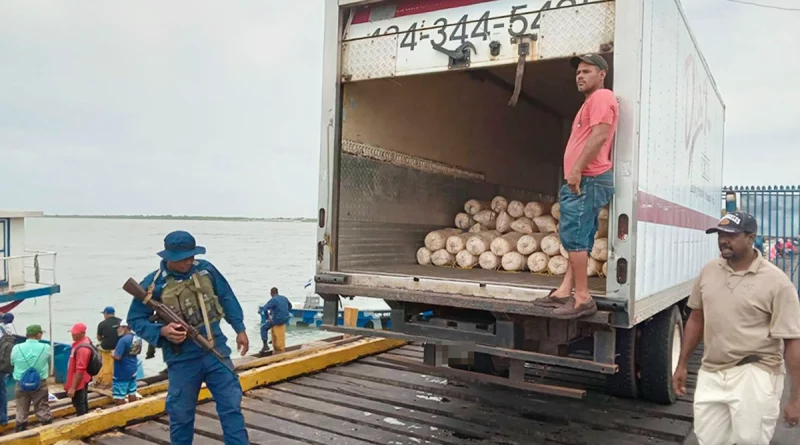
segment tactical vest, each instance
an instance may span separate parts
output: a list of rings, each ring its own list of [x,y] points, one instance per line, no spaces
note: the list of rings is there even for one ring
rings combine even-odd
[[[203,270],[196,272],[188,279],[178,281],[167,273],[165,279],[166,283],[162,289],[161,298],[162,303],[170,307],[177,313],[190,325],[198,329],[202,326],[220,321],[224,317],[224,312],[214,291],[211,279],[208,272]],[[210,330],[206,335],[211,336]],[[203,318],[205,313],[207,318]]]

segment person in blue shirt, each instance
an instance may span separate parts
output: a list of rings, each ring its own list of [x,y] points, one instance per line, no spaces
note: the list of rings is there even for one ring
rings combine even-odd
[[[226,445],[244,445],[249,443],[244,417],[241,411],[242,390],[239,380],[212,355],[201,348],[193,340],[186,341],[187,334],[178,323],[165,323],[149,320],[155,312],[134,297],[128,312],[127,321],[133,331],[147,342],[160,348],[168,370],[168,393],[166,399],[166,411],[169,416],[171,445],[190,445],[193,439],[196,405],[201,386],[204,381],[214,398]],[[219,324],[223,319],[232,326],[237,335],[236,344],[242,356],[247,353],[249,345],[241,306],[226,279],[208,260],[195,260],[195,255],[206,254],[206,248],[196,245],[195,238],[187,231],[173,231],[164,238],[164,250],[158,253],[162,259],[157,270],[147,275],[140,284],[154,299],[172,307],[189,324],[193,326],[204,336],[211,339],[215,347],[226,359],[228,366],[233,367],[230,357],[231,350]]]
[[[137,357],[141,350],[141,339],[135,337],[126,320],[122,320],[117,329],[118,340],[112,356],[114,361],[113,371],[112,392],[112,397],[117,405],[124,404],[126,401],[133,402],[137,400],[137,380],[136,375],[138,368],[138,361]]]
[[[276,326],[284,326],[290,320],[292,306],[290,301],[284,296],[280,295],[277,288],[273,287],[270,292],[271,298],[265,305],[259,308],[259,313],[266,315],[267,321],[261,325],[261,338],[263,342],[263,346],[259,354],[266,355],[270,353],[268,342],[267,334],[269,330]],[[276,333],[273,329],[273,345],[275,345],[277,352],[282,352],[283,348],[283,338],[276,339]],[[285,335],[285,331],[281,331],[281,335]]]

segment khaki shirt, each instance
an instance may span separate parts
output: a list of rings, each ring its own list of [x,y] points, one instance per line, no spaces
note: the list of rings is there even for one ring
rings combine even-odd
[[[688,304],[689,308],[703,310],[704,318],[704,354],[701,368],[708,372],[715,372],[735,367],[743,358],[754,355],[758,356],[757,366],[776,374],[783,374],[782,339],[800,339],[800,303],[797,290],[784,272],[759,255],[745,272],[735,272],[724,259],[713,260],[704,267],[696,280]]]

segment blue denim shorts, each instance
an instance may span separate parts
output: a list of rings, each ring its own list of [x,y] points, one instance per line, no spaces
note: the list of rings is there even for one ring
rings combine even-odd
[[[123,399],[130,395],[135,395],[137,391],[137,380],[134,376],[131,380],[121,380],[114,378],[112,382],[112,395],[114,399]]]
[[[614,178],[613,169],[609,171],[594,177],[586,176],[582,177],[580,185],[581,194],[577,195],[571,191],[566,183],[562,187],[560,193],[560,225],[559,229],[562,245],[567,252],[591,251],[594,244],[594,238],[598,227],[597,218],[601,209],[611,201],[614,193]]]

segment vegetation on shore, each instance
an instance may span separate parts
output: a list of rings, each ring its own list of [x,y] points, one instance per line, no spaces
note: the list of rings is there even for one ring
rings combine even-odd
[[[42,217],[49,218],[72,218],[95,219],[128,219],[151,220],[189,220],[212,221],[249,221],[272,222],[316,222],[317,218],[295,217],[278,217],[268,218],[246,217],[205,216],[189,215],[83,215],[75,214],[71,215],[63,214],[46,214]]]

